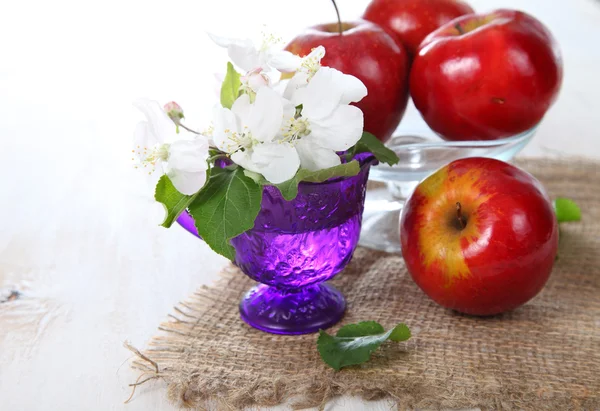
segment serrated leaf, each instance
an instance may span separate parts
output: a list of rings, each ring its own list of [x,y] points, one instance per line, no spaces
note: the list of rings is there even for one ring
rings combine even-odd
[[[315,171],[311,171],[304,169],[299,169],[294,177],[285,182],[278,184],[272,184],[261,175],[253,172],[245,171],[246,176],[253,179],[257,184],[274,186],[278,188],[285,200],[290,201],[296,197],[298,192],[298,184],[303,181],[308,182],[319,183],[337,177],[349,177],[357,175],[360,170],[360,164],[354,160],[353,161],[326,169]]]
[[[231,260],[235,259],[235,251],[230,243],[231,239],[252,228],[255,220],[260,210],[262,197],[262,187],[245,175],[242,168],[238,167],[234,169],[227,169],[213,168],[211,175],[205,186],[187,208],[194,219],[199,234],[208,245],[216,252]]]
[[[270,184],[266,180],[261,174],[245,169],[244,170],[244,175],[249,178],[256,182],[257,184],[262,185],[266,185]]]
[[[553,203],[558,222],[561,223],[566,222],[581,221],[581,211],[578,205],[574,201],[567,198],[556,198]]]
[[[163,175],[158,182],[155,189],[155,200],[163,204],[166,213],[165,218],[161,225],[167,228],[171,226],[177,218],[188,206],[193,200],[197,194],[191,195],[193,196],[182,194],[176,189],[167,175]]]
[[[299,170],[296,176],[299,181],[303,181],[317,183],[323,182],[330,179],[340,177],[349,177],[357,175],[360,171],[360,165],[358,161],[352,159],[352,161],[322,170],[314,171],[310,171],[303,169]]]
[[[399,159],[395,152],[388,148],[372,134],[367,132],[363,132],[361,139],[357,142],[353,151],[354,154],[365,152],[371,152],[379,162],[393,165],[398,163]]]
[[[295,176],[286,182],[275,185],[280,191],[285,200],[289,201],[294,199],[298,193],[298,184],[303,181],[306,182],[318,183],[326,181],[333,178],[342,177],[349,177],[357,175],[360,171],[360,164],[355,160],[349,162],[325,169],[316,171],[311,171],[304,169],[299,169]]]
[[[285,200],[290,201],[296,197],[298,192],[298,184],[303,181],[307,182],[318,183],[334,178],[341,177],[349,177],[357,175],[360,171],[360,165],[356,159],[347,163],[321,170],[315,171],[311,171],[304,169],[299,169],[294,177],[280,184],[273,184],[267,180],[262,175],[246,170],[244,171],[245,175],[253,180],[258,184],[263,186],[268,185],[274,186],[278,188]]]
[[[241,75],[236,71],[231,62],[228,62],[226,75],[221,87],[220,94],[220,100],[222,107],[230,109],[235,101],[238,97],[241,84]]]
[[[297,197],[298,191],[298,185],[301,181],[300,178],[302,173],[302,169],[300,169],[295,176],[291,179],[285,182],[275,185],[279,190],[285,200],[290,201]]]
[[[381,344],[387,340],[396,341],[405,341],[411,337],[410,331],[405,324],[399,324],[394,328],[386,332],[380,324],[374,321],[367,321],[354,324],[350,324],[343,327],[337,332],[336,336],[332,336],[321,330],[317,342],[317,347],[323,361],[335,370],[339,370],[345,366],[361,364],[369,360],[371,355]]]
[[[375,335],[385,333],[384,327],[380,324],[374,321],[366,321],[355,324],[349,324],[344,326],[336,333],[336,337],[357,337],[369,335]]]

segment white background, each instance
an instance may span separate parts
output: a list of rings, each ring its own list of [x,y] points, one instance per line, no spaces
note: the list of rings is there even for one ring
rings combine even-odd
[[[242,36],[260,32],[262,23],[288,40],[308,25],[334,20],[334,11],[327,0],[197,1],[108,0],[2,0],[0,12],[0,300],[15,288],[23,293],[22,299],[0,306],[0,410],[170,410],[162,384],[150,384],[140,388],[132,404],[123,405],[135,376],[124,363],[130,356],[121,344],[125,339],[142,348],[174,304],[202,284],[209,284],[225,261],[179,227],[168,230],[157,227],[162,211],[152,200],[152,186],[130,165],[131,133],[140,116],[131,106],[132,99],[149,96],[162,102],[175,100],[183,106],[190,125],[201,127],[209,122],[207,114],[215,99],[214,73],[224,71],[225,52],[212,44],[204,32]],[[482,12],[503,6],[529,11],[549,26],[563,48],[565,75],[561,97],[545,118],[533,142],[524,150],[525,155],[582,155],[600,158],[600,139],[595,122],[600,111],[600,2],[593,0],[478,0],[470,3]],[[361,0],[338,0],[344,19],[358,18],[368,1]],[[423,126],[413,109],[399,127],[412,128]],[[357,400],[343,399],[336,402],[338,409],[367,407]],[[372,407],[387,409],[383,402]]]

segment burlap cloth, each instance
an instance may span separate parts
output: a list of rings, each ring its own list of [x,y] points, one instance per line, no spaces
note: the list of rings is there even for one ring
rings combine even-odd
[[[370,362],[336,372],[322,362],[316,349],[316,335],[280,336],[263,333],[248,326],[239,319],[238,302],[253,282],[232,266],[226,268],[214,286],[201,288],[177,306],[144,351],[136,356],[133,367],[141,371],[139,383],[149,378],[160,378],[168,383],[168,396],[176,405],[194,408],[238,409],[287,403],[299,408],[322,405],[332,397],[344,394],[357,395],[369,400],[389,396],[396,400],[399,408],[444,408],[479,407],[483,409],[540,410],[600,409],[600,163],[572,160],[522,160],[516,162],[543,182],[552,197],[565,196],[577,200],[583,211],[583,221],[560,225],[559,258],[550,279],[542,293],[526,305],[512,312],[486,319],[464,316],[442,308],[426,297],[411,280],[400,256],[359,248],[350,265],[332,281],[347,296],[348,308],[343,324],[374,319],[388,328],[403,321],[411,328],[414,337],[405,343],[385,343]]]

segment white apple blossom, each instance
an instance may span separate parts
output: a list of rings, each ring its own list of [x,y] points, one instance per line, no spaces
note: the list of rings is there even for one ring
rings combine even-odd
[[[214,108],[213,127],[213,140],[219,149],[229,154],[232,161],[250,171],[261,174],[274,185],[292,179],[300,165],[300,159],[292,141],[275,140],[280,131],[284,115],[284,108],[285,100],[270,87],[262,87],[257,91],[255,99],[252,104],[249,95],[243,93],[234,103],[231,110],[218,106]]]
[[[361,137],[364,123],[363,114],[359,108],[348,104],[352,102],[357,102],[367,95],[367,90],[364,84],[354,76],[344,74],[335,69],[327,67],[320,67],[306,86],[294,89],[290,94],[293,107],[302,107],[300,114],[292,117],[288,115],[284,124],[284,131],[280,136],[283,141],[292,141],[301,160],[301,167],[313,171],[334,166],[340,164],[340,159],[336,152],[346,150],[355,145]]]
[[[276,57],[272,59],[273,67],[282,72],[294,72],[297,74],[302,74],[307,82],[318,71],[321,66],[320,64],[321,60],[325,55],[325,49],[323,46],[319,46],[311,50],[309,54],[303,57],[286,52],[287,54],[282,55],[276,53]]]
[[[145,113],[148,121],[140,124],[137,133],[141,141],[137,151],[141,164],[153,166],[165,161],[167,173],[178,190],[186,194],[196,192],[205,184],[206,176],[209,138],[210,144],[229,156],[234,163],[252,172],[260,174],[271,183],[278,184],[291,179],[300,167],[314,171],[339,165],[341,161],[337,152],[348,150],[357,143],[363,133],[363,112],[349,103],[360,101],[367,93],[367,89],[359,79],[328,67],[322,67],[320,63],[325,54],[325,48],[320,45],[303,58],[285,51],[273,49],[271,37],[258,48],[250,40],[240,40],[211,36],[216,43],[227,48],[232,61],[243,70],[241,93],[230,109],[218,106],[214,108],[212,125],[206,138],[199,138],[185,131],[178,135],[168,117],[156,102],[141,100],[135,105]],[[268,74],[273,69],[294,72],[292,79],[277,83],[272,82]],[[175,123],[180,119],[171,109]]]
[[[283,96],[289,100],[295,91],[307,85],[308,83],[321,67],[320,61],[325,55],[325,49],[323,46],[319,46],[311,50],[309,54],[303,57],[295,56],[294,64],[290,64],[288,67],[292,68],[295,73],[291,80],[287,81]]]
[[[263,69],[260,67],[250,71],[245,75],[240,77],[242,85],[242,90],[248,94],[255,93],[262,87],[270,85],[271,81],[268,75],[265,74]]]
[[[146,99],[139,99],[133,103],[145,116],[146,120],[139,123],[135,129],[133,154],[138,157],[138,167],[146,167],[150,173],[159,166],[163,169],[177,190],[186,195],[194,194],[203,187],[206,181],[207,164],[209,145],[208,139],[184,130],[177,131],[174,123],[165,112],[158,102]]]
[[[249,39],[239,39],[223,37],[208,33],[211,39],[218,45],[227,49],[231,61],[245,72],[250,72],[259,68],[266,72],[270,72],[274,69],[284,72],[293,72],[297,67],[298,56],[296,56],[290,52],[274,47],[279,41],[273,36],[266,36],[260,45],[255,45],[253,41]]]

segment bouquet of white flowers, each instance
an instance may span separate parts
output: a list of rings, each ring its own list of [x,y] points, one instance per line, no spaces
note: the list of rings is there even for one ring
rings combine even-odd
[[[360,168],[353,156],[362,152],[372,152],[379,161],[394,165],[398,160],[396,155],[381,144],[373,135],[363,132],[363,112],[351,103],[360,101],[368,93],[365,85],[357,78],[329,67],[321,66],[320,62],[326,51],[323,47],[316,47],[308,56],[301,57],[275,47],[273,37],[268,37],[258,48],[250,41],[211,36],[217,45],[227,48],[230,59],[220,93],[220,103],[213,110],[212,125],[204,132],[194,131],[183,124],[184,112],[174,101],[162,107],[157,101],[139,100],[133,104],[143,112],[147,120],[138,124],[135,133],[134,151],[137,167],[159,168],[165,172],[156,185],[155,199],[165,205],[166,217],[162,225],[168,228],[186,209],[194,219],[199,234],[215,252],[233,260],[235,253],[229,240],[252,228],[261,207],[262,187],[266,185],[277,186],[286,200],[291,200],[297,195],[297,186],[301,181],[319,183],[329,179],[356,175]]]

